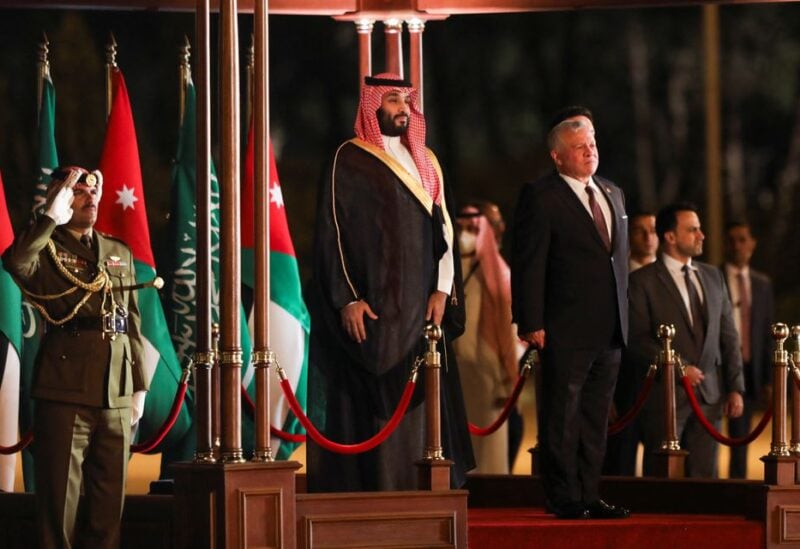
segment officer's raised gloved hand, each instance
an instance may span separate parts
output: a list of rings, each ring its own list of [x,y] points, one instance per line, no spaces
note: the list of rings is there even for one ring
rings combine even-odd
[[[76,170],[72,170],[64,181],[51,186],[48,191],[47,200],[45,206],[45,214],[55,221],[56,225],[63,225],[71,220],[73,212],[72,205],[74,198],[73,188],[81,173]]]
[[[141,418],[144,412],[145,402],[147,391],[138,391],[133,394],[132,399],[131,422],[132,426],[136,425]]]

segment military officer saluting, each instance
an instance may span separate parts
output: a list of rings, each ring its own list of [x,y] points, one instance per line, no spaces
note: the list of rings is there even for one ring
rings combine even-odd
[[[37,356],[32,395],[36,400],[34,425],[37,526],[40,547],[118,547],[132,425],[141,417],[147,383],[143,368],[143,351],[136,295],[130,286],[136,283],[131,249],[120,241],[93,230],[102,191],[102,174],[75,167],[55,169],[44,209],[18,237],[2,257],[5,266],[46,321],[46,331]],[[86,521],[76,528],[77,507],[82,483],[85,495]]]

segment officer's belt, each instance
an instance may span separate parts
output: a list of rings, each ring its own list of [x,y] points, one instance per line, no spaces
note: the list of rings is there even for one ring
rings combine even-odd
[[[81,331],[103,331],[103,326],[102,317],[92,317],[76,317],[63,324],[59,325],[48,324],[48,328],[57,328],[66,330]]]

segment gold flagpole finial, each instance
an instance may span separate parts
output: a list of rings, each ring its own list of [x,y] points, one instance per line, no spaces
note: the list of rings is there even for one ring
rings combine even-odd
[[[106,119],[110,114],[113,98],[112,79],[112,72],[118,68],[116,59],[118,51],[117,50],[117,44],[113,32],[109,32],[109,42],[106,46],[106,64],[105,68],[106,76]]]
[[[191,66],[190,62],[191,56],[191,45],[188,36],[184,35],[184,44],[180,47],[179,54],[179,120],[182,124],[185,112],[186,90],[187,85],[191,82]]]
[[[44,84],[44,80],[50,77],[49,56],[49,41],[44,31],[42,34],[42,41],[38,44],[37,53],[37,66],[38,70],[37,91],[37,125],[38,125],[41,109]]]

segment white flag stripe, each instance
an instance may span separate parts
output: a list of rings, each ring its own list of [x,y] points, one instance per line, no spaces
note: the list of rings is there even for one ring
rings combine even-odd
[[[141,339],[144,349],[144,355],[145,361],[144,368],[146,377],[149,385],[153,378],[161,356],[158,350],[150,341],[147,337],[142,336]]]
[[[305,333],[302,326],[298,320],[277,304],[271,301],[269,309],[270,333],[271,349],[275,354],[280,365],[284,370],[292,388],[296,390],[303,366],[305,350]],[[270,382],[271,421],[273,426],[282,428],[289,412],[289,407],[284,397],[276,376],[273,372]],[[251,363],[245,370],[243,381],[244,387],[250,387],[254,374],[254,370]],[[271,444],[273,451],[277,452],[281,440],[273,436]],[[248,324],[252,334],[254,326],[252,310],[248,319]]]
[[[0,432],[0,446],[10,446],[17,443],[19,437],[18,428],[20,377],[20,364],[19,357],[14,346],[9,343],[6,358],[5,370],[0,387]],[[0,455],[0,490],[13,493],[15,484],[15,474],[17,453],[9,455]]]

